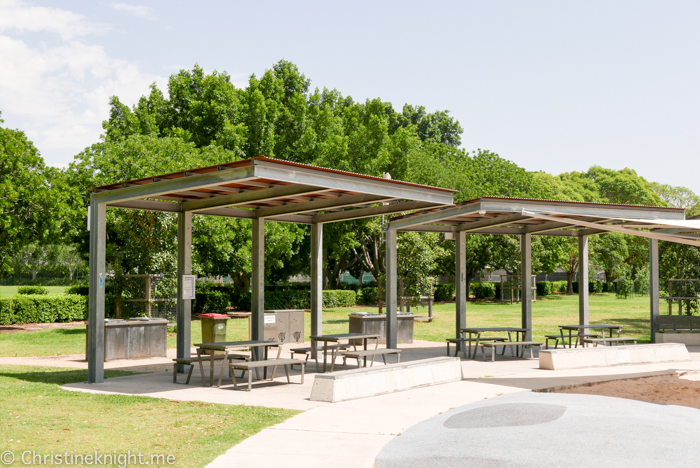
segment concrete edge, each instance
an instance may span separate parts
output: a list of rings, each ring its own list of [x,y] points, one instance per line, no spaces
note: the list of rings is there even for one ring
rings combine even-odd
[[[564,390],[581,387],[590,387],[599,384],[612,382],[626,380],[638,380],[651,377],[678,374],[681,370],[668,370],[666,371],[660,371],[641,376],[620,378],[613,378],[592,382],[588,382],[556,386],[530,390],[530,392],[541,393],[555,393],[561,390]]]
[[[372,367],[346,370],[314,375],[316,379],[326,379],[335,380],[352,377],[364,374],[378,374],[387,372],[391,372],[397,369],[406,369],[414,367],[420,367],[435,363],[461,361],[460,357],[450,357],[445,356],[441,357],[437,357],[405,362],[388,364],[376,368]]]

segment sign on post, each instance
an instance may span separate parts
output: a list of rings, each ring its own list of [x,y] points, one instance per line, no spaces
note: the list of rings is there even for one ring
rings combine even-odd
[[[191,300],[195,299],[195,283],[196,275],[183,275],[183,279],[182,286],[183,287],[182,294],[182,298],[186,300],[191,299]]]

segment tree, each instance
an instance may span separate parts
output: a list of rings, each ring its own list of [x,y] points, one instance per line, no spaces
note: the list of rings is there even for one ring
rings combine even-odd
[[[70,282],[74,279],[75,274],[79,268],[85,264],[82,256],[75,246],[62,244],[56,246],[56,250],[55,263],[66,268],[68,272]]]
[[[618,233],[609,233],[592,236],[590,244],[592,252],[591,260],[595,268],[605,271],[606,281],[614,281],[623,273],[625,262],[629,256],[629,252],[627,240],[625,235]]]
[[[25,247],[32,245],[46,245],[56,240],[60,230],[60,226],[66,214],[65,189],[62,171],[46,166],[38,151],[22,131],[3,128],[0,124],[0,274],[11,272],[12,260]]]
[[[56,249],[51,245],[44,246],[34,243],[25,246],[19,251],[15,258],[15,265],[17,270],[22,271],[28,271],[31,275],[31,280],[34,281],[41,270],[46,267],[51,265],[54,261],[56,257]]]

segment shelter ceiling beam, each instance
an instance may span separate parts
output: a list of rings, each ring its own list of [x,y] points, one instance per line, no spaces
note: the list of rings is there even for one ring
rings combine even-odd
[[[181,212],[181,203],[173,203],[160,201],[146,200],[128,200],[130,201],[117,202],[108,204],[109,207],[143,210],[149,211],[172,212]]]
[[[410,202],[403,202],[393,203],[386,205],[356,209],[351,209],[333,213],[326,213],[313,216],[313,223],[326,223],[364,218],[387,214],[393,214],[425,208],[435,204],[424,202],[408,201]]]
[[[253,190],[205,199],[188,201],[183,203],[183,211],[203,211],[208,209],[217,208],[247,203],[257,203],[295,195],[326,191],[329,189],[321,189],[314,187],[303,185],[288,185],[286,186],[276,187],[257,190]]]
[[[414,226],[435,222],[468,213],[474,212],[480,210],[480,202],[464,205],[445,207],[424,213],[413,215],[392,221],[388,224],[391,229],[403,229]]]
[[[318,200],[306,203],[295,203],[276,207],[256,209],[256,218],[268,218],[276,216],[326,210],[327,209],[340,208],[365,203],[370,203],[388,201],[392,199],[382,196],[363,194],[326,199]]]
[[[488,227],[496,227],[511,223],[529,219],[521,214],[512,214],[510,215],[505,215],[483,220],[459,224],[458,229],[459,231],[468,232],[476,231]]]

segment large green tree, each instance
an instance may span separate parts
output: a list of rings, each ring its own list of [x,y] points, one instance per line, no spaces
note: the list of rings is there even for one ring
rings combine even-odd
[[[67,209],[65,198],[65,186],[62,171],[46,166],[39,152],[23,131],[2,127],[4,121],[0,118],[0,274],[11,272],[13,260],[25,247],[49,245],[58,239]]]

